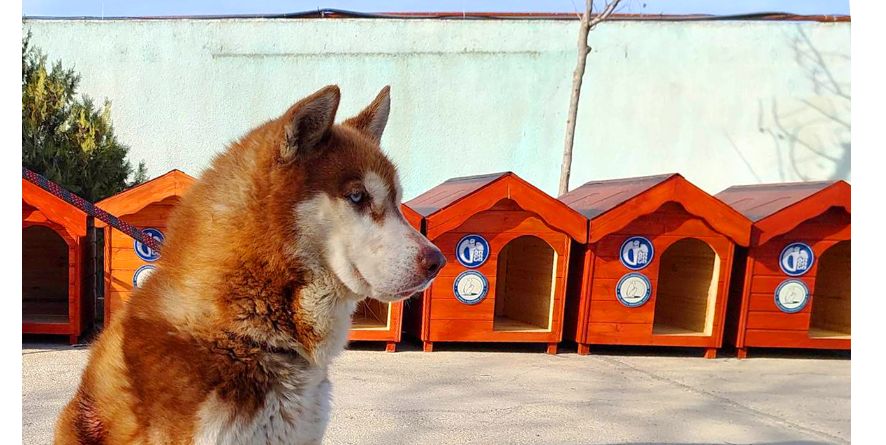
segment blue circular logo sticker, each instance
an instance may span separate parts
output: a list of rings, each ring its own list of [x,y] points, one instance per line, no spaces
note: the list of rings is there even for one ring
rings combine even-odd
[[[775,291],[775,303],[779,310],[786,313],[796,313],[802,311],[807,305],[809,298],[809,289],[803,281],[796,279],[787,279],[778,285]]]
[[[651,295],[652,289],[651,283],[645,275],[631,271],[620,278],[616,286],[616,296],[619,302],[625,306],[631,308],[642,306],[648,301]]]
[[[151,262],[156,260],[160,257],[160,253],[156,251],[136,240],[134,243],[134,249],[137,256],[142,260]],[[147,228],[140,231],[143,235],[152,237],[160,243],[164,241],[164,236],[160,230],[152,228]]]
[[[456,298],[462,303],[470,305],[475,305],[484,300],[488,290],[488,282],[485,276],[476,271],[470,270],[463,272],[456,277],[453,286],[453,291]]]
[[[629,269],[634,270],[639,270],[645,268],[652,260],[654,256],[654,248],[652,243],[647,238],[639,236],[634,236],[627,239],[622,245],[620,249],[620,260],[623,265]]]
[[[142,288],[146,279],[155,271],[156,267],[153,265],[143,265],[134,272],[132,281],[134,288]]]
[[[800,276],[809,271],[814,261],[814,253],[811,247],[804,243],[796,242],[790,244],[783,249],[779,257],[779,266],[784,273],[790,276]]]
[[[456,257],[459,263],[468,268],[476,268],[483,264],[488,258],[490,254],[489,244],[482,236],[473,234],[463,237],[458,243],[456,249]]]

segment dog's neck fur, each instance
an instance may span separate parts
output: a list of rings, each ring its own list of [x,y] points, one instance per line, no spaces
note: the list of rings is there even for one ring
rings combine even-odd
[[[323,368],[345,348],[352,315],[360,298],[346,287],[319,259],[319,252],[310,248],[310,244],[305,243],[296,255],[281,264],[271,264],[259,258],[243,259],[233,273],[227,277],[231,282],[240,284],[221,297],[228,309],[227,316],[239,334],[275,350],[291,350],[306,359],[310,364]]]
[[[179,268],[181,264],[204,264],[206,274],[218,278],[200,283],[189,283],[187,289],[175,289],[167,293],[179,300],[183,294],[191,297],[190,307],[183,308],[180,300],[168,305],[172,310],[165,315],[186,320],[198,336],[200,331],[213,332],[216,325],[234,326],[234,335],[276,351],[287,350],[295,352],[313,365],[324,367],[345,348],[353,311],[361,297],[353,293],[323,262],[321,244],[315,238],[317,234],[299,233],[295,245],[280,224],[260,214],[247,220],[231,220],[224,213],[257,215],[237,208],[253,204],[245,199],[233,199],[229,188],[204,189],[199,183],[194,191],[202,195],[203,200],[190,201],[215,211],[182,212],[182,219],[190,217],[192,221],[181,221],[195,230],[202,230],[210,235],[201,237],[207,245],[194,246],[186,253],[175,252],[168,258],[171,268]],[[252,190],[239,190],[239,196],[269,196],[261,180],[252,180]],[[201,258],[216,258],[216,261],[189,261],[195,256]],[[208,287],[208,283],[224,283],[223,288]],[[237,248],[241,245],[251,245],[251,248]],[[247,252],[252,252],[251,256],[242,256]]]

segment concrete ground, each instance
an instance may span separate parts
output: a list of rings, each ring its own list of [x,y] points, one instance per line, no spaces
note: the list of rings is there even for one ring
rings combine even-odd
[[[733,358],[701,359],[698,351],[615,349],[584,357],[568,352],[549,357],[536,347],[511,347],[457,346],[436,345],[438,352],[426,353],[411,350],[390,354],[378,351],[382,347],[366,346],[343,353],[332,370],[334,408],[325,444],[668,444],[723,443],[799,444],[848,443],[850,439],[850,361],[846,355],[780,354],[751,351],[754,356],[741,362]],[[87,348],[25,342],[22,347],[24,444],[50,444],[55,416],[76,388],[87,357]]]

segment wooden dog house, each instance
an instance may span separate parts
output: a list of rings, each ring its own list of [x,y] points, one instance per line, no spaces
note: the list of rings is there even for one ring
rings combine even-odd
[[[574,274],[581,270],[582,282],[571,297],[578,309],[568,325],[581,354],[588,354],[590,344],[642,345],[696,347],[705,348],[705,357],[713,358],[722,343],[731,268],[736,245],[747,246],[750,234],[750,221],[736,211],[692,184],[678,174],[589,182],[563,196],[559,199],[591,220],[582,268],[573,267]]]
[[[75,344],[85,327],[91,323],[93,306],[83,302],[84,289],[82,280],[85,266],[87,219],[86,213],[28,181],[22,179],[22,192],[23,219],[22,228],[22,332],[28,334],[44,334],[67,335],[71,344]]]
[[[373,299],[367,298],[359,303],[352,319],[352,325],[349,335],[349,341],[375,341],[386,342],[386,352],[395,352],[396,348],[402,337],[404,302],[400,301],[386,304]],[[407,222],[421,232],[422,216],[404,204],[400,208]]]
[[[843,181],[738,186],[726,189],[717,196],[753,221],[751,243],[746,253],[743,286],[734,286],[733,295],[737,312],[730,317],[736,326],[735,341],[739,358],[745,358],[749,347],[850,349],[851,337],[850,265],[851,235],[851,186]]]
[[[421,320],[411,323],[427,351],[432,351],[434,342],[539,342],[548,344],[548,353],[555,353],[562,336],[567,269],[572,241],[585,242],[588,220],[511,172],[486,175],[451,179],[406,203],[424,217],[425,235],[447,256],[447,263],[431,286],[426,290],[414,315]]]
[[[168,217],[183,195],[195,181],[194,178],[178,170],[173,170],[161,176],[133,187],[97,203],[98,207],[153,236],[162,240],[162,235],[166,228]],[[159,254],[144,246],[123,233],[102,223],[97,223],[97,227],[105,227],[104,256],[104,307],[105,325],[109,322],[112,315],[128,300],[137,283],[148,277]]]

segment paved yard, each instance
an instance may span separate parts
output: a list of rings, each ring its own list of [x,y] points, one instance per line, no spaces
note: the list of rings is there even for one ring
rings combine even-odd
[[[438,353],[408,351],[389,354],[373,350],[346,351],[333,368],[334,409],[326,444],[481,444],[724,443],[809,444],[850,442],[850,359],[843,357],[802,355],[757,357],[742,361],[731,358],[704,360],[691,352],[677,356],[657,351],[616,350],[584,357],[569,352],[554,356],[532,351],[495,352],[481,346],[446,351],[442,344]],[[43,344],[23,344],[23,423],[25,444],[49,444],[56,415],[76,387],[87,357],[87,349]]]

